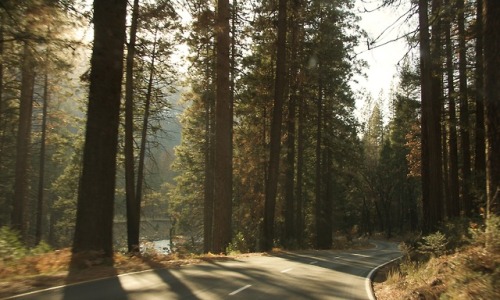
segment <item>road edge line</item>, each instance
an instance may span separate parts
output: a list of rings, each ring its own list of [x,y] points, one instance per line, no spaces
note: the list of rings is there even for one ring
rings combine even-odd
[[[404,256],[399,256],[376,267],[372,269],[365,279],[365,289],[368,295],[370,300],[377,300],[374,293],[372,282],[372,278],[377,270],[389,264],[402,258]]]
[[[58,289],[63,289],[67,287],[75,286],[77,285],[90,283],[102,280],[106,280],[116,278],[148,272],[157,270],[161,270],[162,268],[156,269],[149,269],[119,274],[98,278],[81,281],[74,282],[46,288],[38,290],[35,290],[14,295],[3,298],[0,298],[0,300],[9,300],[32,295],[39,293],[41,293]]]
[[[230,296],[231,296],[235,295],[244,290],[251,287],[252,285],[249,284],[236,290],[228,294]]]

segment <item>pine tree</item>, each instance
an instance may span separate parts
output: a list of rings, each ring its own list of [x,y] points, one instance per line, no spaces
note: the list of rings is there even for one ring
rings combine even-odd
[[[113,241],[112,237],[113,215],[118,129],[123,58],[125,35],[126,1],[118,0],[105,2],[99,1],[94,1],[94,45],[91,62],[89,99],[86,137],[85,141],[82,172],[77,207],[77,215],[73,248],[73,252],[84,252],[90,250],[102,251],[102,256],[113,257]]]
[[[500,214],[500,158],[498,154],[500,151],[500,87],[499,88],[500,81],[499,54],[498,50],[500,46],[500,33],[497,29],[500,25],[500,2],[489,0],[484,0],[483,16],[484,24],[484,42],[484,92],[486,137],[486,151],[487,155],[486,160],[487,175],[486,179],[487,185],[487,210],[488,216]]]

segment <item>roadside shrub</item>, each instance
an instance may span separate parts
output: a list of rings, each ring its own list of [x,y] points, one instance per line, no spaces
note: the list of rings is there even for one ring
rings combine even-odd
[[[37,255],[47,253],[54,250],[52,248],[48,243],[44,242],[46,241],[41,241],[38,245],[31,249],[30,248],[29,254],[32,255]]]
[[[413,260],[415,256],[415,247],[411,242],[405,241],[403,242],[401,242],[398,246],[398,248],[401,252],[402,253],[405,260]]]
[[[445,235],[439,231],[436,232],[423,237],[423,241],[419,243],[418,250],[421,253],[429,255],[432,257],[438,257],[445,254],[447,250],[448,241]]]
[[[7,227],[0,227],[0,262],[4,263],[15,260],[19,259],[25,256],[29,253],[28,249],[24,246],[20,240],[18,233],[14,231]]]
[[[466,218],[456,218],[448,221],[441,225],[439,230],[446,236],[448,242],[446,247],[449,252],[454,252],[458,249],[470,243],[471,235],[469,231],[471,224],[477,224]]]
[[[488,218],[486,222],[486,229],[485,233],[486,237],[486,244],[487,250],[493,253],[497,253],[500,252],[500,216],[493,215]]]
[[[233,238],[231,243],[227,246],[226,253],[229,254],[236,254],[247,253],[249,252],[249,248],[247,243],[242,233],[238,232]]]

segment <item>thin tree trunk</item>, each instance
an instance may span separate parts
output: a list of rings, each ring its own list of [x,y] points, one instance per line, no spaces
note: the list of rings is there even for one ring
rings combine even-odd
[[[148,127],[149,122],[151,99],[152,101],[152,92],[156,57],[157,35],[158,28],[156,27],[154,37],[153,50],[151,56],[151,63],[149,73],[148,85],[145,99],[145,103],[142,127],[141,136],[141,141],[139,153],[139,158],[138,162],[136,191],[134,205],[132,208],[135,215],[133,221],[136,223],[132,224],[139,234],[140,227],[141,209],[141,205],[143,193],[144,177],[144,170],[146,151]]]
[[[363,203],[361,215],[362,216],[361,225],[361,229],[363,234],[367,234],[370,236],[372,232],[373,229],[371,228],[370,221],[370,210],[367,203],[365,194],[364,196],[363,194]]]
[[[273,113],[272,117],[270,137],[270,154],[267,178],[266,183],[264,216],[264,228],[263,232],[264,238],[264,250],[268,251],[273,247],[274,239],[274,222],[276,201],[279,167],[281,140],[282,114],[286,81],[286,43],[287,21],[287,0],[279,0],[278,17],[277,59],[276,67],[275,88]]]
[[[449,160],[448,155],[449,157],[449,149],[447,141],[448,141],[448,134],[446,126],[448,126],[444,121],[441,126],[442,141],[443,169],[443,174],[444,196],[444,202],[446,205],[447,210],[448,208],[448,204],[452,202],[450,192]],[[444,120],[446,119],[444,106],[444,102],[443,100],[442,113],[442,119]],[[447,212],[445,216],[450,216]]]
[[[44,81],[44,86],[42,114],[41,143],[40,150],[39,175],[38,190],[37,205],[36,224],[35,239],[35,244],[38,245],[42,241],[43,227],[44,205],[45,168],[46,139],[46,130],[48,103],[48,75],[46,70]]]
[[[13,207],[11,219],[11,227],[19,231],[24,241],[26,241],[27,235],[27,224],[26,224],[28,188],[28,160],[31,137],[32,109],[35,75],[33,57],[29,43],[24,41],[24,47],[23,60],[21,74],[21,86],[19,123],[18,127],[16,149],[16,160],[15,175],[14,192]]]
[[[78,195],[75,232],[72,252],[98,251],[105,257],[113,257],[113,225],[117,147],[121,90],[121,86],[123,71],[123,56],[125,40],[125,25],[127,0],[98,1],[94,0],[94,40],[91,65],[88,111],[87,115],[86,134],[83,157],[83,166]]]
[[[484,45],[484,95],[486,135],[486,162],[487,204],[487,209],[488,217],[500,214],[500,154],[500,114],[500,51],[500,30],[500,2],[495,0],[484,0],[483,14],[484,26]]]
[[[204,93],[205,115],[205,155],[204,159],[205,163],[204,177],[204,252],[207,253],[212,251],[213,228],[214,200],[214,154],[213,150],[214,146],[214,122],[213,124],[214,114],[213,97],[210,92],[210,64],[207,63],[205,71],[205,80],[206,80]],[[207,47],[207,57],[210,57],[210,47]]]
[[[219,0],[217,7],[217,18],[216,22],[217,34],[217,60],[216,101],[216,125],[215,152],[215,184],[214,189],[215,193],[214,208],[213,251],[216,253],[225,252],[228,245],[231,241],[232,195],[232,123],[233,119],[232,114],[232,103],[230,103],[230,28],[229,23],[230,15],[229,0]]]
[[[295,132],[296,96],[291,94],[289,100],[287,127],[287,138],[286,142],[287,146],[286,169],[285,194],[285,244],[289,247],[295,236],[294,214],[295,210],[294,186],[295,184]]]
[[[444,199],[443,203],[447,208],[449,203],[451,203],[450,182],[449,169],[449,149],[448,138],[447,123],[442,121],[441,126],[441,137],[442,153],[442,157],[443,187],[444,185],[443,192]],[[439,33],[437,42],[439,46],[439,87],[441,119],[446,121],[446,114],[444,96],[444,86],[443,79],[445,76],[445,70],[442,66],[441,59],[444,58],[443,53],[443,48],[444,47],[440,46],[441,42],[440,40],[442,35],[447,35],[449,31],[445,29],[445,25],[447,25],[443,19],[448,17],[444,15],[439,17]],[[443,215],[447,215],[446,210]]]
[[[330,249],[332,244],[332,235],[333,225],[332,212],[333,206],[332,202],[333,198],[332,181],[331,159],[332,155],[331,150],[328,146],[327,149],[323,150],[323,155],[322,174],[324,187],[324,191],[321,195],[320,213],[319,226],[317,229],[318,238],[318,249]]]
[[[484,112],[484,95],[483,90],[484,82],[483,77],[484,73],[483,66],[484,62],[483,51],[484,42],[483,31],[483,21],[482,16],[483,0],[477,0],[476,27],[476,56],[475,87],[476,91],[475,96],[475,106],[476,110],[475,117],[476,121],[475,132],[475,151],[474,172],[476,183],[478,190],[485,194],[486,190],[485,183],[486,162],[485,153],[485,135]]]
[[[139,0],[133,0],[132,17],[130,31],[130,39],[127,45],[126,70],[125,95],[125,134],[124,145],[125,167],[125,193],[127,213],[127,243],[129,252],[139,252],[140,213],[136,208],[141,206],[136,204],[135,177],[134,136],[133,138],[134,122],[133,118],[134,112],[134,81],[133,77],[136,41],[136,36],[138,24],[139,4]]]
[[[296,225],[297,241],[299,246],[302,247],[304,246],[304,206],[303,187],[304,153],[304,135],[305,113],[304,103],[303,99],[299,95],[298,100],[298,117],[297,140],[297,172],[296,195],[297,202],[296,219]]]
[[[432,116],[430,126],[432,129],[429,136],[432,145],[432,149],[430,153],[430,166],[433,177],[432,177],[434,200],[433,204],[436,212],[438,223],[443,217],[443,211],[444,205],[442,197],[443,195],[442,155],[441,130],[441,111],[443,99],[442,67],[443,55],[441,37],[442,39],[442,6],[443,0],[432,0],[432,13],[435,19],[432,26],[431,52],[432,84],[431,82],[432,94]],[[436,180],[437,177],[441,180]]]
[[[291,32],[291,59],[290,78],[289,80],[291,89],[289,97],[287,127],[287,158],[285,192],[285,243],[289,246],[294,239],[296,243],[296,237],[297,235],[295,223],[295,213],[296,201],[294,193],[295,193],[295,143],[297,94],[298,92],[298,62],[297,58],[298,54],[298,33],[299,21],[298,19],[299,1],[293,1],[292,11]]]
[[[441,207],[442,183],[441,160],[440,129],[439,124],[440,116],[439,112],[440,104],[433,94],[432,66],[430,40],[429,36],[428,7],[427,0],[419,0],[420,49],[421,89],[422,114],[421,118],[422,126],[421,143],[422,151],[422,191],[423,217],[424,221],[423,228],[425,232],[431,232],[437,225],[441,218]]]
[[[0,153],[4,153],[5,138],[5,134],[4,121],[3,123],[4,118],[3,113],[4,115],[4,84],[3,80],[4,74],[4,43],[0,42],[0,129],[1,133],[0,140]],[[0,41],[4,40],[4,16],[0,12]],[[3,159],[3,155],[0,155],[0,167],[1,169]]]
[[[321,195],[323,183],[323,178],[321,172],[322,159],[321,154],[322,136],[323,106],[322,101],[323,103],[323,88],[321,80],[321,72],[319,72],[320,79],[319,80],[319,85],[317,103],[317,109],[316,132],[316,140],[315,153],[316,157],[315,166],[315,204],[316,240],[316,248],[322,248],[321,241],[321,231],[323,220],[323,210],[322,199]]]
[[[447,203],[447,216],[450,218],[455,218],[460,216],[459,180],[458,175],[458,155],[457,134],[456,123],[457,125],[456,113],[454,79],[453,56],[453,48],[451,40],[451,32],[452,14],[447,15],[446,32],[446,62],[448,90],[448,111],[449,151],[449,191],[450,197],[448,198],[450,202]],[[450,0],[446,0],[445,5],[449,6]]]
[[[462,201],[464,206],[463,208],[466,216],[471,216],[473,208],[472,202],[472,198],[470,194],[471,174],[470,134],[468,98],[467,85],[467,65],[465,35],[464,0],[457,0],[458,18],[458,25],[459,43],[458,47],[459,57],[459,84],[460,106],[460,127],[462,167],[461,169],[462,179]]]

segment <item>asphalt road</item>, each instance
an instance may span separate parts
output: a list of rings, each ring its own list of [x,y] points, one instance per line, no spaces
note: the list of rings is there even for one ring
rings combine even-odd
[[[183,266],[177,269],[162,269],[122,275],[112,278],[83,283],[18,296],[11,299],[64,300],[115,299],[258,299],[335,299],[365,300],[370,298],[366,277],[376,267],[401,255],[396,245],[392,243],[376,241],[376,248],[367,250],[340,251],[318,250],[279,253],[275,255],[247,257],[222,261]]]

